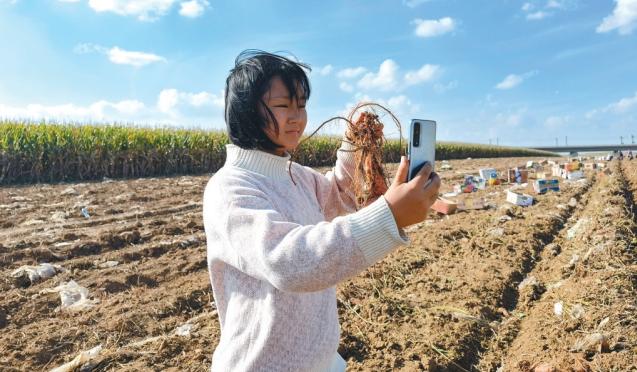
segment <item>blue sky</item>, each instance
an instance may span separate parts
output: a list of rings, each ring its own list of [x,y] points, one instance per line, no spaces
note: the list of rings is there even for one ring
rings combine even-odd
[[[619,143],[621,135],[628,144],[637,132],[637,0],[545,0],[537,1],[383,0],[263,1],[167,0],[0,0],[0,117],[89,122],[114,122],[225,129],[222,111],[224,81],[240,51],[250,48],[289,52],[311,66],[312,96],[308,103],[309,129],[332,116],[343,114],[360,100],[380,102],[395,112],[405,128],[413,117],[438,121],[438,140],[515,145],[546,145],[563,144],[567,135],[569,144]],[[392,123],[386,119],[386,136],[398,135]],[[342,131],[342,125],[333,124],[325,133]]]

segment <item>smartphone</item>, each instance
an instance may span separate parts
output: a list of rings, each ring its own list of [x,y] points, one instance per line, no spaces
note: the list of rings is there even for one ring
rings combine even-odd
[[[408,180],[411,180],[417,174],[427,161],[429,161],[435,169],[435,155],[436,133],[436,122],[432,120],[412,119],[410,126],[410,132],[408,151],[409,167]]]

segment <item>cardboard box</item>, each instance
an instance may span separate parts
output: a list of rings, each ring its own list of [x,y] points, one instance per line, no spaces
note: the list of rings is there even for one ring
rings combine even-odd
[[[536,180],[533,184],[533,187],[536,193],[541,194],[545,193],[548,191],[560,191],[559,182],[557,179],[538,179],[540,180]]]
[[[528,181],[528,171],[525,169],[516,168],[512,169],[508,169],[508,176],[507,181],[510,183],[527,183]],[[520,180],[516,180],[516,171],[519,172],[520,176]]]
[[[479,170],[480,177],[486,180],[494,179],[498,179],[498,174],[496,169],[490,168],[484,168]]]
[[[563,177],[569,180],[576,180],[584,178],[584,174],[583,171],[578,171],[580,170],[576,171],[567,172],[569,171],[567,171]]]
[[[584,165],[584,169],[589,170],[593,170],[597,168],[597,164],[595,163],[585,163]]]
[[[457,203],[448,199],[440,198],[435,201],[431,208],[437,212],[447,215],[452,214],[456,211],[457,207]]]
[[[571,172],[576,171],[580,169],[580,163],[576,162],[569,162],[571,163],[566,163],[564,169],[567,171]]]
[[[563,169],[556,165],[552,167],[552,176],[557,177],[562,177],[563,171]]]
[[[508,190],[507,193],[507,202],[520,206],[529,206],[533,204],[533,197],[529,195],[525,194],[522,194]]]
[[[469,209],[477,210],[486,208],[486,202],[484,198],[476,198],[468,197],[463,200],[458,201],[458,209],[461,210],[471,210]]]

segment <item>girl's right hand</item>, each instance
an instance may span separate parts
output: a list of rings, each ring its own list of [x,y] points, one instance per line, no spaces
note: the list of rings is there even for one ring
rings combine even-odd
[[[438,197],[438,193],[441,183],[439,176],[433,171],[430,163],[425,164],[418,173],[411,181],[407,182],[407,178],[409,166],[409,161],[403,156],[395,177],[393,182],[384,196],[391,210],[399,229],[422,221],[427,217],[427,213]]]

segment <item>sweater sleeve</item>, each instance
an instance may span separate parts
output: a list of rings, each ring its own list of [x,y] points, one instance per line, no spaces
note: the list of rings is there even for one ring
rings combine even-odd
[[[316,187],[315,190],[317,199],[327,221],[330,221],[336,217],[351,213],[357,210],[355,195],[353,188],[353,183],[355,168],[354,147],[347,142],[343,141],[341,146],[337,152],[337,160],[335,166],[324,175],[308,167],[305,168],[310,171],[314,178]]]
[[[383,197],[357,212],[313,225],[302,225],[288,221],[284,216],[277,211],[264,193],[252,187],[234,185],[232,190],[228,190],[233,197],[220,235],[232,251],[235,267],[249,275],[268,282],[281,291],[292,292],[309,292],[322,290],[333,286],[345,279],[354,275],[381,259],[391,251],[408,240],[398,229],[390,209]]]

